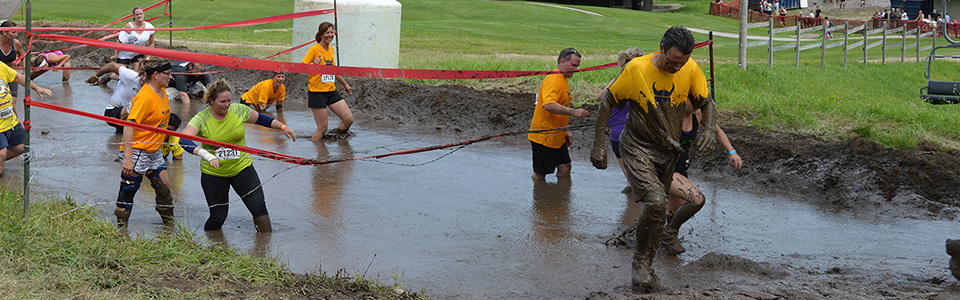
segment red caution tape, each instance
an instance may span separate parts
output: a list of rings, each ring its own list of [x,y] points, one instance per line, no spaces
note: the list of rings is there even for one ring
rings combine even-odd
[[[288,14],[242,21],[212,25],[190,27],[159,28],[147,29],[143,31],[177,31],[203,29],[226,28],[240,27],[257,25],[299,18],[327,14],[333,12],[333,8],[326,10],[319,10]],[[69,31],[124,31],[131,29],[117,28],[87,28],[65,27],[32,27],[31,32],[46,32]],[[0,31],[7,31],[26,32],[25,27],[3,27]]]
[[[123,50],[176,60],[187,61],[229,67],[273,71],[279,70],[285,72],[315,74],[329,74],[345,76],[362,77],[420,79],[477,79],[508,78],[528,76],[538,76],[559,73],[552,71],[486,71],[452,70],[404,69],[357,67],[347,67],[272,61],[257,59],[233,57],[171,50],[124,44],[71,36],[44,34],[33,34],[39,37],[106,48]],[[615,67],[616,62],[603,65],[576,70],[575,72],[583,72]]]
[[[271,159],[301,165],[308,165],[317,164],[318,160],[314,159],[308,159],[241,146],[217,141],[195,136],[188,135],[178,132],[168,130],[164,128],[157,128],[133,122],[122,120],[55,105],[42,102],[32,101],[28,98],[25,98],[24,103],[26,105],[48,109],[100,120],[110,123],[124,126],[133,127],[142,130],[165,134],[203,143],[205,144],[233,149]]]
[[[21,122],[24,126],[25,131],[30,131],[32,127],[30,124],[31,124],[31,120],[26,120]]]

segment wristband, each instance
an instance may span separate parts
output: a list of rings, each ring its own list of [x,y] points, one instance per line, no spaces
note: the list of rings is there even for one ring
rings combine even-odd
[[[286,129],[284,128],[288,127],[284,124],[283,123],[281,128],[279,129],[284,130]]]
[[[196,150],[198,151],[197,155],[204,159],[208,161],[208,162],[213,160],[216,159],[216,156],[215,156],[206,150],[201,148],[201,149]]]
[[[732,150],[727,154],[732,155],[737,153],[737,152],[736,150]]]
[[[98,77],[95,73],[93,76],[95,79],[99,79],[99,75]]]

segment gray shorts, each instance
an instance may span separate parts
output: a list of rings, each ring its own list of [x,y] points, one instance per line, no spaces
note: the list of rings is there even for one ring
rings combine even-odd
[[[134,171],[139,174],[144,175],[147,171],[154,170],[159,172],[167,168],[161,151],[147,152],[141,149],[133,149],[132,158],[134,165]],[[122,150],[119,154],[120,161],[122,162],[124,158],[124,154]]]

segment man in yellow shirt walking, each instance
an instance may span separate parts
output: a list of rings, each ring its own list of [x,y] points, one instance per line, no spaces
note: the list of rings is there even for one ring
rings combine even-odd
[[[568,126],[569,117],[584,118],[589,116],[589,112],[580,108],[572,108],[570,91],[567,79],[573,76],[574,71],[579,67],[582,55],[572,48],[566,48],[561,51],[558,57],[558,64],[555,70],[561,73],[547,75],[541,85],[537,97],[536,106],[530,128],[531,131],[555,129]],[[528,138],[531,142],[533,157],[533,180],[543,180],[547,174],[551,174],[556,170],[558,178],[570,176],[571,162],[568,151],[568,147],[572,142],[572,134],[563,130],[528,133]]]

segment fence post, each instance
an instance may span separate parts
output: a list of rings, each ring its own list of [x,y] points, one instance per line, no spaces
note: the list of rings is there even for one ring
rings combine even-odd
[[[932,48],[930,49],[936,49],[936,41],[937,41],[936,37],[936,33],[934,30],[934,34],[932,36]],[[931,56],[931,62],[935,60],[935,56]],[[918,47],[919,49],[919,44]]]
[[[768,52],[769,56],[768,60],[768,64],[771,68],[772,67],[773,55],[773,48],[774,32],[773,34],[774,26],[774,17],[771,15],[769,19],[769,29]]]
[[[24,141],[23,166],[23,218],[26,219],[29,211],[30,193],[29,185],[30,179],[29,170],[29,166],[31,155],[30,134],[30,130],[25,130]],[[31,92],[31,64],[30,45],[28,44],[24,60],[24,76],[25,80],[24,89],[24,99],[29,99]],[[32,4],[30,0],[26,1],[26,33],[30,35],[32,26]],[[31,119],[30,110],[31,105],[24,105],[24,119],[28,123]]]
[[[825,51],[826,47],[827,28],[827,24],[830,22],[825,22],[821,20],[822,27],[821,46],[821,54],[820,65],[822,70],[824,67]]]
[[[905,58],[906,35],[907,27],[905,22],[902,27],[902,31],[901,34],[902,38],[901,47],[901,63],[903,63]]]
[[[747,1],[740,1],[740,12],[739,33],[739,50],[738,61],[742,70],[747,68],[746,44],[747,42],[747,28],[748,16]]]
[[[844,39],[843,48],[844,56],[843,61],[845,69],[847,67],[848,55],[848,38],[849,24],[849,20],[846,20],[844,28]]]
[[[887,31],[887,23],[885,20],[883,24],[882,37],[882,42],[881,47],[882,53],[881,64],[885,64],[886,53],[886,49]]]
[[[867,65],[868,61],[868,33],[867,26],[864,26],[863,35],[863,62],[865,66]]]
[[[916,58],[917,62],[920,62],[920,53],[921,43],[920,45],[921,39],[920,32],[919,27],[916,33],[916,45],[917,43],[916,50]]]
[[[801,20],[798,16],[797,18],[796,27],[796,46],[795,51],[796,49],[795,62],[795,67],[799,67],[800,45],[800,32],[802,28],[801,24]]]

